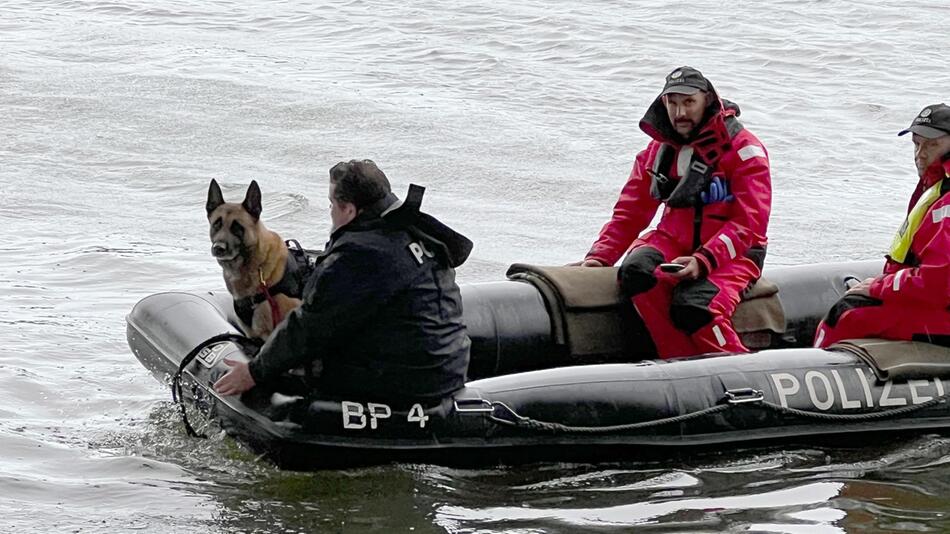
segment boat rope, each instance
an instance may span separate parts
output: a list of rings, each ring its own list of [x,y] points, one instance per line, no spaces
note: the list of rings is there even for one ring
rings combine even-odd
[[[650,421],[606,426],[571,426],[558,423],[545,422],[518,415],[515,411],[503,403],[499,402],[492,402],[493,409],[490,419],[495,422],[505,426],[515,427],[524,429],[557,433],[582,433],[593,434],[630,431],[683,422],[693,419],[710,415],[729,409],[733,405],[727,404],[716,405],[690,413]],[[496,412],[502,412],[513,418],[507,419],[496,414]]]
[[[950,392],[941,395],[925,402],[877,412],[854,414],[837,414],[817,412],[792,408],[766,401],[762,391],[749,388],[726,391],[721,403],[706,408],[680,415],[635,423],[604,426],[575,426],[537,420],[520,415],[503,402],[481,401],[491,406],[489,418],[497,424],[521,429],[555,433],[596,434],[637,430],[678,423],[723,412],[741,404],[746,404],[750,407],[760,406],[766,409],[803,418],[832,422],[851,422],[870,421],[899,416],[921,410],[946,402],[950,397]]]
[[[256,341],[241,334],[229,333],[224,333],[211,337],[200,343],[181,359],[176,373],[171,380],[172,398],[173,402],[178,405],[184,426],[189,436],[204,439],[208,437],[204,433],[199,434],[190,423],[187,416],[182,385],[182,379],[185,368],[206,348],[215,344],[225,342],[234,342],[251,355],[255,354],[260,347]]]

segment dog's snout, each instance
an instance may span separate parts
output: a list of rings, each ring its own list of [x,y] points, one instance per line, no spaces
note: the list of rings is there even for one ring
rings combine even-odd
[[[217,257],[225,256],[228,252],[228,248],[226,244],[222,242],[214,242],[212,245],[212,256]]]

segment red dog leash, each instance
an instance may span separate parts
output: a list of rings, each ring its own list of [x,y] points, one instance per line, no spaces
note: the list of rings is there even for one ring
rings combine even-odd
[[[283,317],[275,298],[271,294],[265,280],[262,268],[259,269],[260,287],[266,298],[270,306],[272,313],[272,328],[276,328],[278,324],[282,321]]]

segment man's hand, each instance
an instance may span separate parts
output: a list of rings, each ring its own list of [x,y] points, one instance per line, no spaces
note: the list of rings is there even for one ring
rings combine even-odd
[[[255,382],[249,371],[247,363],[224,358],[224,363],[232,368],[214,384],[214,390],[221,395],[239,395],[249,390],[255,386]]]
[[[875,280],[875,278],[867,278],[851,287],[848,290],[845,294],[848,295],[857,295],[870,297],[870,287]]]
[[[567,264],[567,266],[595,267],[604,267],[604,264],[598,260],[594,259],[587,259],[585,260],[579,261]]]
[[[671,263],[675,263],[685,265],[683,269],[675,273],[669,273],[667,275],[677,279],[692,280],[699,278],[702,273],[703,268],[699,261],[694,256],[681,256],[672,260]]]

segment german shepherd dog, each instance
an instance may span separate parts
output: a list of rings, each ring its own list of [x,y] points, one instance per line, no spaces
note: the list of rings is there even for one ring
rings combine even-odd
[[[260,219],[262,209],[260,189],[256,181],[251,181],[242,204],[225,202],[219,184],[213,178],[210,183],[206,207],[209,224],[212,254],[222,268],[226,286],[233,298],[235,311],[244,326],[245,334],[265,340],[280,320],[301,303],[302,283],[295,277],[296,269],[287,246],[278,234],[266,228]]]

